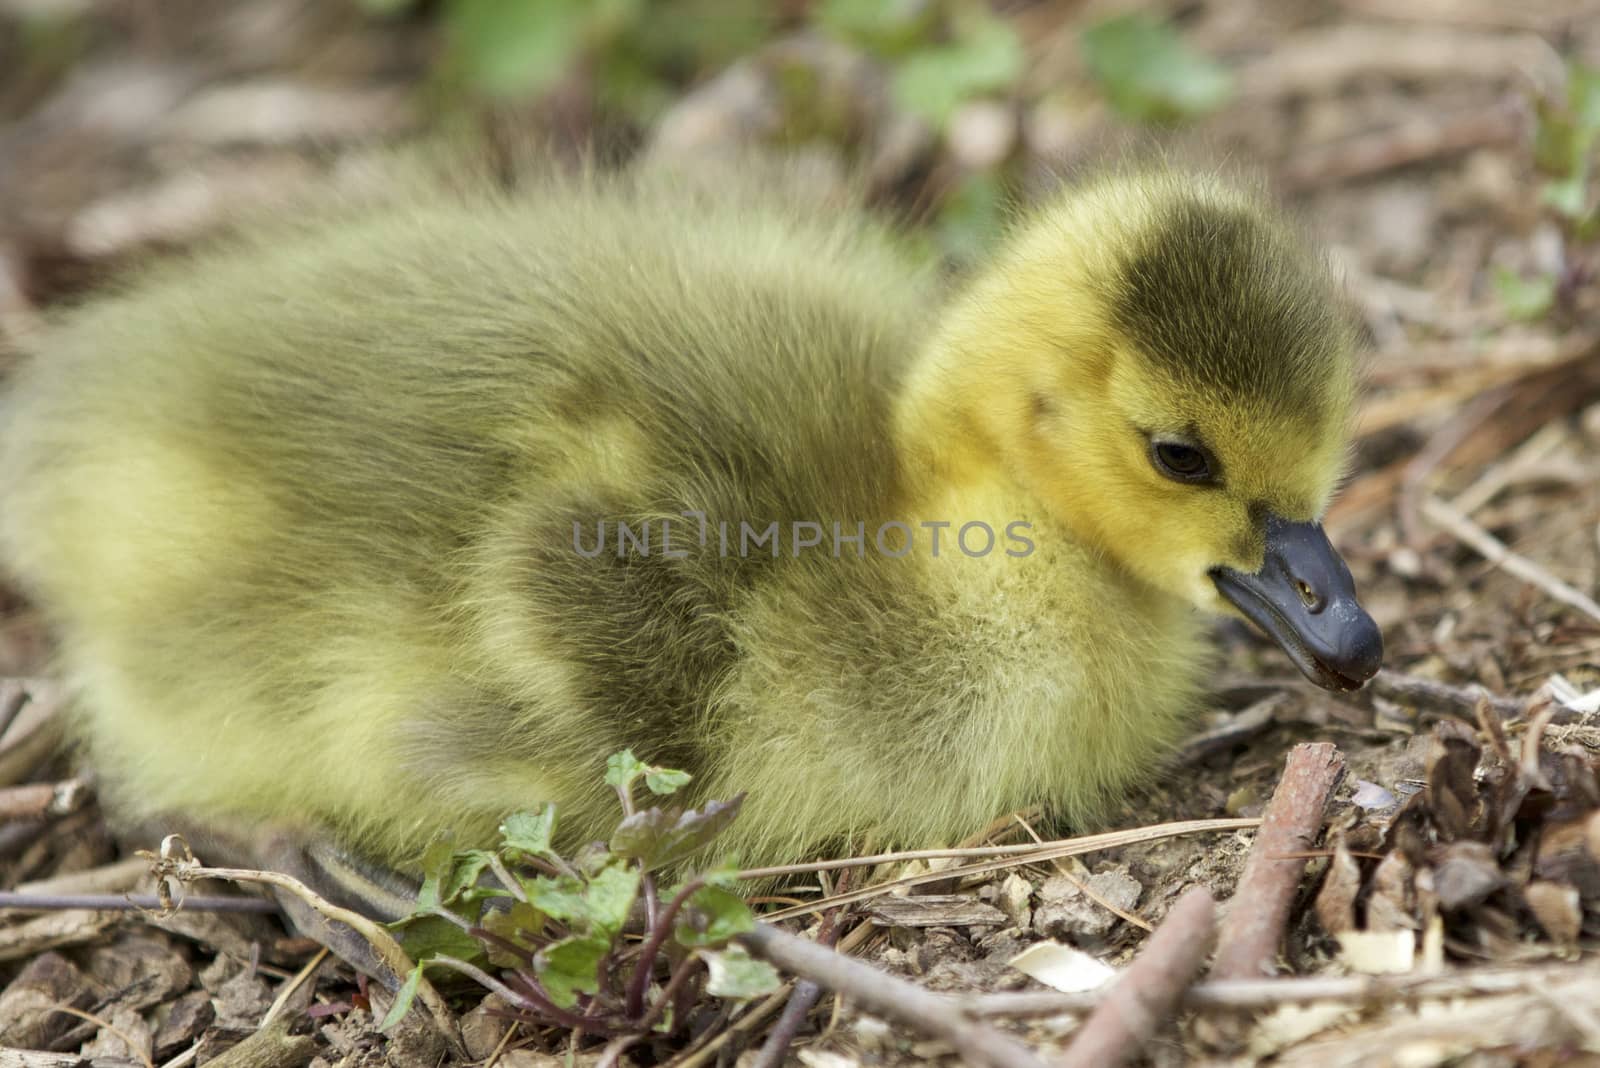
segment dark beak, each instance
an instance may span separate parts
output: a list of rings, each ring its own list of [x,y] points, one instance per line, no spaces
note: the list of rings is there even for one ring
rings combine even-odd
[[[1210,574],[1220,593],[1278,644],[1306,676],[1325,689],[1341,691],[1357,690],[1381,667],[1383,642],[1377,625],[1357,600],[1351,574],[1317,522],[1290,522],[1269,515],[1266,525],[1265,559],[1261,570],[1251,575],[1227,568],[1215,568]]]

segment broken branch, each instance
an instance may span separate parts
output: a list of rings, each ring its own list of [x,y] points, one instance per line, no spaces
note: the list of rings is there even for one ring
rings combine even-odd
[[[1306,861],[1302,854],[1313,845],[1322,827],[1327,801],[1344,774],[1344,758],[1331,743],[1309,743],[1294,746],[1287,759],[1284,774],[1269,804],[1238,887],[1222,924],[1218,955],[1211,974],[1220,979],[1258,977],[1270,972]]]

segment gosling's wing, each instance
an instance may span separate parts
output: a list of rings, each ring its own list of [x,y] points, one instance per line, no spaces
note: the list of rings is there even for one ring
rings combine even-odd
[[[916,287],[882,244],[837,225],[803,227],[779,209],[676,199],[667,186],[554,188],[543,198],[417,204],[353,217],[319,233],[266,234],[169,270],[73,317],[49,336],[11,397],[0,465],[8,506],[0,527],[8,556],[62,627],[66,661],[84,686],[90,729],[111,773],[145,806],[221,806],[242,811],[313,813],[390,848],[422,840],[438,821],[483,825],[512,793],[564,792],[542,769],[568,766],[574,743],[600,751],[610,740],[569,720],[663,672],[691,703],[700,677],[678,669],[719,644],[716,633],[638,638],[640,614],[691,589],[709,591],[713,616],[728,588],[702,576],[581,572],[564,556],[515,583],[530,533],[599,510],[608,517],[695,506],[752,516],[842,510],[882,486],[881,395],[909,344]],[[502,619],[559,622],[579,616],[594,623],[558,641],[497,626]],[[500,757],[474,778],[459,760],[487,750]],[[648,729],[624,711],[618,727]]]

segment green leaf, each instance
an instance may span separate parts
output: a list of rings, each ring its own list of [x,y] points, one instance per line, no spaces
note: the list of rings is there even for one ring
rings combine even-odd
[[[1021,45],[1011,24],[993,17],[978,17],[969,21],[956,41],[949,45],[926,49],[909,56],[894,73],[891,87],[900,106],[942,127],[962,104],[977,97],[1008,92],[1022,75],[1024,58]]]
[[[573,937],[554,943],[541,952],[536,959],[536,968],[540,981],[550,998],[558,1007],[569,1008],[575,1004],[580,993],[594,994],[599,988],[598,971],[600,963],[610,951],[609,940],[590,937]]]
[[[396,15],[414,8],[419,0],[357,0],[357,4],[365,14],[382,17]]]
[[[1586,213],[1588,194],[1588,167],[1584,165],[1578,167],[1565,178],[1545,183],[1541,189],[1541,200],[1563,217],[1573,220],[1580,220]]]
[[[1588,219],[1590,177],[1596,144],[1600,139],[1600,69],[1573,62],[1568,69],[1568,85],[1565,106],[1545,100],[1537,101],[1533,152],[1536,167],[1553,178],[1541,187],[1541,199],[1558,214],[1568,220],[1584,225]]]
[[[1526,321],[1540,319],[1553,308],[1556,292],[1556,279],[1549,275],[1539,275],[1527,280],[1505,267],[1496,267],[1492,277],[1497,293],[1507,315],[1516,320]]]
[[[499,937],[531,952],[537,947],[545,921],[545,915],[531,905],[518,901],[509,908],[486,909],[480,921],[481,927]],[[513,968],[525,966],[527,962],[490,941],[485,941],[484,949],[490,962],[500,967]]]
[[[645,775],[645,782],[648,789],[656,795],[670,795],[689,783],[692,777],[686,772],[678,770],[652,767]]]
[[[629,748],[608,757],[604,782],[613,787],[622,790],[628,790],[638,778],[647,773],[649,767],[638,760]]]
[[[739,884],[738,873],[741,868],[731,859],[726,859],[717,865],[702,872],[699,878],[708,885],[730,891],[734,891]]]
[[[755,918],[748,905],[740,896],[718,887],[706,886],[696,891],[689,900],[689,908],[674,931],[674,937],[679,944],[687,948],[723,946],[733,938],[754,928]]]
[[[752,958],[742,947],[734,946],[722,951],[702,951],[711,975],[705,991],[711,995],[726,998],[746,999],[773,993],[780,987],[779,974],[769,963]]]
[[[655,870],[681,861],[706,846],[736,819],[744,795],[740,794],[727,802],[709,801],[701,811],[692,810],[681,812],[653,808],[638,812],[621,821],[610,842],[612,852],[619,856],[639,860],[646,870]]]
[[[399,1023],[409,1010],[417,995],[423,975],[423,964],[419,963],[409,974],[396,995],[393,1003],[378,1026],[379,1032],[386,1032]]]
[[[1572,63],[1568,69],[1568,100],[1575,124],[1579,130],[1586,132],[1592,136],[1600,131],[1600,67],[1591,67],[1581,63]]]
[[[523,887],[531,905],[547,915],[569,926],[579,927],[587,925],[591,918],[586,886],[579,880],[568,875],[554,876],[543,876],[523,881]]]
[[[481,875],[489,866],[491,854],[481,850],[469,850],[457,854],[452,868],[441,888],[444,903],[456,901],[469,891],[475,888]]]
[[[588,913],[591,932],[613,938],[619,934],[628,920],[642,877],[642,872],[635,866],[618,861],[600,870],[590,879],[587,892]]]
[[[456,859],[454,836],[446,832],[433,837],[426,849],[421,864],[424,877],[418,896],[418,911],[425,911],[442,906],[445,900],[445,885],[451,881]]]
[[[466,79],[478,89],[497,95],[537,94],[550,88],[564,75],[583,50],[591,17],[586,0],[453,0],[446,7],[447,28],[453,55]]]
[[[557,808],[553,803],[546,803],[534,812],[519,812],[507,818],[500,826],[499,831],[504,847],[518,850],[529,855],[546,856],[551,854],[557,819]]]
[[[813,20],[824,33],[863,47],[877,57],[890,58],[903,55],[932,37],[937,26],[938,6],[925,0],[823,0],[813,10]]]
[[[1125,117],[1142,122],[1169,123],[1191,118],[1217,109],[1232,96],[1232,76],[1218,63],[1188,48],[1171,28],[1141,13],[1130,13],[1104,20],[1082,33],[1081,50],[1091,73],[1105,93],[1111,106]]]
[[[481,960],[485,952],[482,944],[459,925],[437,915],[416,915],[390,925],[402,947],[413,960],[424,960],[437,956],[452,956],[468,960]]]

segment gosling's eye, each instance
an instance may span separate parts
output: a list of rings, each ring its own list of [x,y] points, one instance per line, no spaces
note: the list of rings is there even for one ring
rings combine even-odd
[[[1184,483],[1205,483],[1213,481],[1214,475],[1211,462],[1206,452],[1201,448],[1184,442],[1166,441],[1151,441],[1151,458],[1156,469],[1167,478]]]

